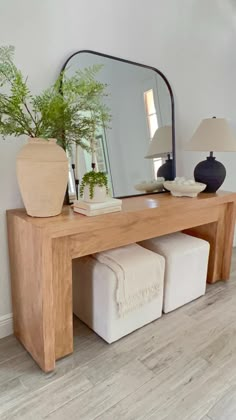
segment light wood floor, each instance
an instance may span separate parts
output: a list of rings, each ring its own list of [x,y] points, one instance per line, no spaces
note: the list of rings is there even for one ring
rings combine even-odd
[[[75,321],[75,350],[73,355],[58,362],[56,371],[50,374],[44,374],[37,366],[13,336],[0,340],[0,420],[16,419],[85,420],[139,420],[143,419],[164,420],[236,420],[236,252],[234,250],[231,279],[229,283],[219,283],[208,287],[206,296],[176,311],[137,331],[114,344],[108,345],[80,322]]]

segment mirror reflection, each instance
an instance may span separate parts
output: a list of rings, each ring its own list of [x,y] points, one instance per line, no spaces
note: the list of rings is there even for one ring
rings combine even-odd
[[[83,70],[98,64],[100,68],[96,76],[97,80],[107,85],[107,96],[103,99],[111,112],[111,120],[108,128],[97,127],[95,135],[96,139],[95,161],[97,170],[104,172],[108,175],[110,192],[115,197],[131,196],[163,190],[163,179],[172,180],[175,175],[175,164],[173,146],[173,100],[166,82],[162,76],[154,69],[112,58],[92,52],[80,52],[73,55],[66,63],[65,70],[69,76],[79,69]],[[72,152],[72,160],[76,166],[76,178],[81,180],[84,174],[91,170],[91,154],[79,147],[75,147]]]

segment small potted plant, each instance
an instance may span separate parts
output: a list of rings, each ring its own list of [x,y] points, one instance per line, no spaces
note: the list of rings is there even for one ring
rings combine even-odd
[[[95,77],[101,66],[95,66],[77,71],[68,78],[66,72],[61,73],[53,85],[38,95],[31,94],[27,84],[27,80],[13,62],[14,47],[9,46],[0,48],[0,135],[4,137],[11,135],[17,136],[27,135],[29,139],[28,143],[21,150],[17,158],[17,178],[22,197],[27,213],[32,216],[41,217],[55,216],[61,212],[68,180],[68,160],[65,151],[70,152],[74,143],[90,152],[96,129],[101,126],[105,127],[110,114],[103,100],[106,95],[106,85],[96,80]]]
[[[80,197],[84,199],[84,201],[89,202],[104,202],[106,199],[108,192],[108,183],[107,176],[105,173],[101,172],[95,172],[95,170],[91,170],[93,171],[88,172],[83,176],[82,181],[80,187]]]

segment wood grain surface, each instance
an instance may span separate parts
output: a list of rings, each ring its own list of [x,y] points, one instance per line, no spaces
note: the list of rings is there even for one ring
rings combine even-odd
[[[50,218],[31,218],[21,209],[11,210],[7,212],[14,323],[15,334],[43,370],[50,371],[55,368],[55,360],[73,352],[72,320],[72,260],[78,257],[174,232],[186,230],[191,234],[209,240],[211,247],[208,275],[208,281],[213,283],[219,280],[227,280],[229,275],[235,219],[236,193],[221,192],[216,194],[201,194],[195,198],[177,198],[167,194],[156,194],[123,199],[123,208],[121,212],[89,217],[74,213],[70,207],[65,207],[61,215]]]

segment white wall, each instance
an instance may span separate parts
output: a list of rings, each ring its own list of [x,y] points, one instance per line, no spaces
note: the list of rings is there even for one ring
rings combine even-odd
[[[72,52],[82,49],[91,49],[126,58],[157,67],[165,73],[171,84],[175,94],[178,165],[179,174],[191,175],[193,167],[204,154],[181,152],[182,147],[202,118],[215,115],[228,117],[236,129],[235,79],[236,75],[236,56],[235,52],[236,38],[236,6],[233,0],[106,0],[20,0],[9,0],[0,2],[0,44],[14,44],[16,48],[16,62],[29,77],[30,85],[36,93],[53,81],[64,61]],[[21,141],[12,139],[4,142],[0,140],[0,318],[4,316],[4,322],[11,311],[9,277],[5,221],[5,209],[17,207],[21,204],[15,178],[15,157]],[[235,154],[227,155],[223,153],[220,157],[225,162],[228,170],[228,177],[225,183],[225,188],[235,190],[236,186],[235,175]]]

